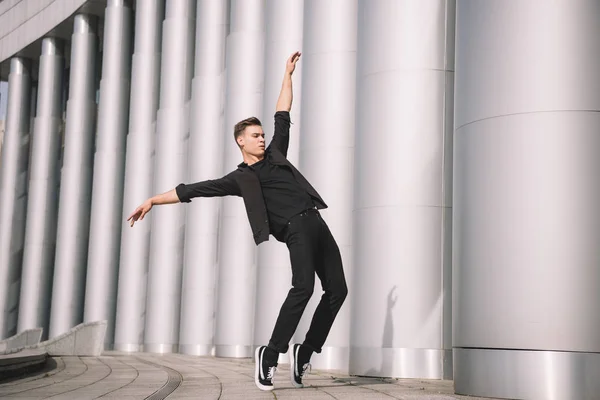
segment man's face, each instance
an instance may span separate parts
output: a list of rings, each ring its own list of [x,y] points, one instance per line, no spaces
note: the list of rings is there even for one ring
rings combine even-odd
[[[243,133],[238,137],[237,141],[242,150],[250,155],[260,157],[264,155],[265,149],[265,136],[263,130],[261,126],[256,125],[246,127]]]

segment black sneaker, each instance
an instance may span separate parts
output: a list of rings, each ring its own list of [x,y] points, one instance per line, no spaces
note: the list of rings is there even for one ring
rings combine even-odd
[[[291,382],[296,388],[300,388],[304,387],[302,380],[307,370],[310,370],[311,364],[309,363],[312,352],[308,351],[299,344],[294,344],[290,350],[290,370]]]
[[[264,359],[264,353],[268,346],[261,346],[256,349],[255,354],[255,382],[257,386],[260,390],[269,391],[274,389],[273,380],[276,369],[276,365],[267,365]]]

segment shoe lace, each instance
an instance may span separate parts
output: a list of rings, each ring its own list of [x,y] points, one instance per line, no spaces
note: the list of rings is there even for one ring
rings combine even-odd
[[[305,363],[302,367],[302,368],[299,375],[300,375],[301,378],[303,378],[307,371],[310,372],[312,371],[312,367],[310,363]]]
[[[274,380],[274,375],[277,369],[275,366],[271,366],[273,367],[269,367],[268,370],[267,374],[266,379],[272,381]]]

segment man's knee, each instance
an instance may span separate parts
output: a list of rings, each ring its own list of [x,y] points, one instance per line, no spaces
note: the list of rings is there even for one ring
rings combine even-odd
[[[343,281],[336,285],[335,285],[331,288],[330,295],[331,301],[336,304],[342,305],[348,294],[348,289],[346,284],[345,281]]]
[[[314,280],[312,283],[310,282],[300,284],[296,284],[294,285],[292,290],[294,291],[296,295],[307,301],[312,297],[314,290]]]

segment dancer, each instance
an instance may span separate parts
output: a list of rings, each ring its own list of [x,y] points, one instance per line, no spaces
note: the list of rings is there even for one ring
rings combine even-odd
[[[243,198],[256,245],[268,240],[270,233],[279,241],[286,243],[289,250],[292,270],[292,286],[281,308],[268,345],[259,346],[255,352],[255,384],[262,390],[272,390],[279,354],[287,352],[290,342],[313,291],[316,274],[320,280],[324,292],[316,309],[303,344],[294,344],[290,350],[290,371],[292,384],[296,387],[303,387],[303,378],[310,364],[312,352],[320,353],[336,316],[347,295],[347,288],[339,249],[327,225],[317,209],[328,208],[322,198],[303,176],[286,158],[289,143],[290,113],[293,98],[292,77],[301,53],[296,51],[287,61],[281,90],[276,106],[274,136],[269,146],[265,148],[264,134],[260,120],[254,117],[238,122],[234,128],[234,138],[241,151],[243,162],[232,172],[219,179],[209,180],[191,184],[179,184],[175,189],[148,199],[133,212],[128,218],[132,226],[146,215],[154,205],[188,202],[197,197],[239,196]]]

